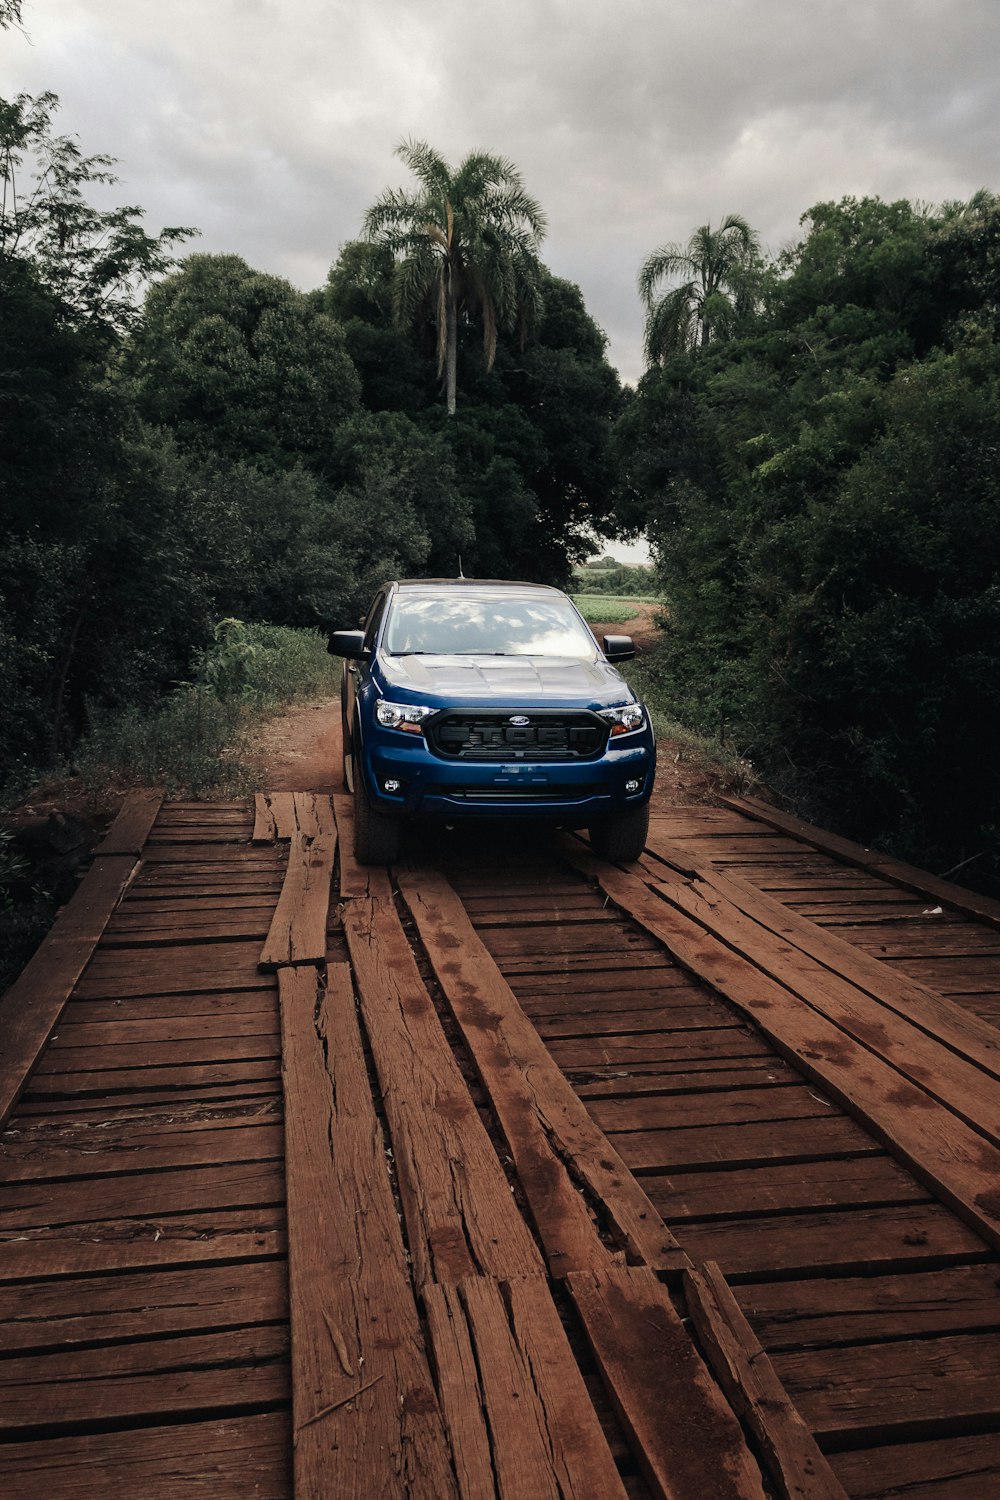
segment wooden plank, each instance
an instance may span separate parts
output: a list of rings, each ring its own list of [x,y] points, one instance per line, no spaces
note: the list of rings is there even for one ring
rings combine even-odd
[[[137,858],[141,853],[163,803],[163,791],[143,789],[127,792],[121,808],[105,838],[95,851],[95,858],[111,855],[130,855]]]
[[[326,932],[337,837],[328,798],[326,812],[317,804],[314,815],[320,830],[312,837],[298,831],[291,839],[285,880],[259,960],[261,969],[274,969],[280,966],[322,962],[326,953]]]
[[[47,1500],[94,1500],[95,1495],[120,1495],[150,1500],[175,1500],[179,1492],[188,1500],[246,1500],[250,1497],[264,1497],[268,1500],[292,1500],[289,1419],[286,1412],[271,1412],[258,1415],[207,1419],[188,1424],[94,1433],[0,1446],[0,1476],[10,1497],[44,1495]]]
[[[457,895],[440,874],[426,870],[399,874],[400,891],[414,919],[438,981],[467,1044],[505,1136],[538,1231],[557,1274],[601,1264],[606,1256],[596,1234],[579,1187],[586,1186],[593,1205],[631,1255],[650,1265],[667,1270],[683,1263],[674,1240],[644,1193],[558,1068],[472,927]]]
[[[17,979],[0,1001],[0,1127],[7,1121],[72,991],[91,958],[110,917],[137,870],[137,862],[132,855],[109,855],[95,861],[67,905],[58,914],[50,932]]]
[[[118,1232],[122,1239],[132,1233],[141,1239],[145,1225],[166,1215],[180,1215],[226,1209],[282,1206],[284,1183],[279,1162],[274,1159],[187,1166],[168,1172],[155,1171],[96,1182],[82,1178],[62,1183],[56,1200],[50,1187],[31,1182],[5,1185],[0,1213],[0,1233],[12,1236],[30,1228],[43,1229],[121,1221]]]
[[[262,1326],[112,1345],[102,1348],[96,1372],[93,1350],[52,1353],[46,1356],[16,1356],[0,1361],[0,1431],[21,1437],[55,1423],[73,1423],[99,1420],[109,1423],[173,1414],[240,1409],[288,1400],[287,1330],[282,1326]]]
[[[850,1119],[835,1116],[794,1121],[771,1121],[760,1124],[747,1123],[710,1127],[704,1126],[624,1133],[615,1143],[632,1172],[660,1173],[716,1164],[748,1168],[767,1161],[807,1162],[850,1154],[859,1155],[881,1152],[875,1140]]]
[[[784,1056],[868,1127],[883,1144],[994,1248],[1000,1248],[1000,1152],[924,1091],[822,1016],[803,1007],[787,990],[719,942],[685,914],[651,893],[640,879],[573,850],[566,841],[567,858],[595,877],[608,894],[667,945],[677,959],[714,985],[753,1020]]]
[[[113,950],[97,955],[76,987],[75,994],[81,998],[108,998],[180,993],[190,990],[273,988],[273,978],[258,973],[259,942],[235,940],[231,942],[189,945],[163,950],[145,950],[132,954]]]
[[[846,1493],[789,1396],[716,1265],[710,1262],[683,1275],[688,1309],[706,1357],[729,1402],[757,1439],[769,1477],[783,1500],[847,1500]]]
[[[33,1081],[33,1087],[53,1075],[83,1074],[100,1071],[109,1076],[117,1069],[148,1069],[148,1083],[162,1081],[163,1069],[170,1065],[213,1063],[232,1063],[239,1059],[258,1059],[274,1057],[278,1051],[276,1043],[268,1033],[255,1032],[248,1035],[231,1035],[220,1037],[189,1037],[173,1041],[163,1041],[153,1048],[147,1042],[135,1043],[121,1042],[113,1046],[69,1046],[49,1048],[39,1063]]]
[[[729,903],[808,956],[845,978],[876,1000],[900,1014],[956,1052],[1000,1077],[1000,1037],[993,1028],[943,1000],[938,993],[858,950],[856,945],[812,922],[743,881],[711,871],[701,860],[694,862],[692,873],[718,891]],[[680,852],[661,842],[651,841],[653,852],[677,868],[692,862]]]
[[[254,799],[254,822],[251,840],[254,845],[273,843],[277,838],[277,829],[274,814],[272,810],[270,798],[266,793],[256,793]]]
[[[280,1048],[268,1046],[267,1055],[229,1060],[179,1062],[173,1066],[73,1070],[67,1069],[45,1073],[36,1070],[25,1098],[33,1100],[58,1096],[89,1097],[141,1091],[158,1091],[168,1088],[192,1090],[204,1085],[236,1085],[264,1081],[272,1084],[278,1081],[278,1061]],[[243,1050],[252,1052],[259,1049],[248,1043]]]
[[[5,1142],[2,1158],[3,1174],[7,1182],[52,1182],[67,1178],[89,1178],[95,1197],[99,1192],[98,1178],[188,1166],[277,1159],[281,1157],[283,1141],[281,1122],[269,1124],[261,1123],[245,1128],[235,1125],[224,1128],[147,1132],[129,1130],[102,1145],[91,1131],[78,1139],[54,1140],[43,1145],[34,1140]]]
[[[570,1273],[565,1282],[586,1332],[613,1405],[625,1429],[653,1494],[661,1500],[726,1500],[765,1500],[761,1477],[736,1420],[697,1353],[665,1289],[648,1268],[609,1266],[600,1271]]]
[[[720,1094],[713,1092],[700,1094],[593,1100],[588,1105],[591,1116],[602,1129],[617,1136],[622,1132],[679,1127],[724,1125],[739,1122],[802,1120],[829,1115],[835,1106],[821,1098],[806,1084],[799,1083],[795,1086],[763,1086]]]
[[[353,803],[351,797],[341,794],[335,794],[332,799],[339,837],[339,892],[341,899],[362,898],[387,898],[392,892],[386,869],[376,866],[362,866],[354,857],[354,820]]]
[[[548,1290],[542,1279],[527,1279],[500,1285],[483,1276],[451,1286],[425,1288],[427,1314],[444,1409],[459,1470],[459,1488],[464,1500],[488,1500],[494,1496],[530,1496],[539,1500],[625,1500],[626,1494]]]
[[[20,1229],[15,1239],[0,1240],[0,1278],[31,1280],[44,1276],[75,1276],[188,1264],[198,1265],[282,1256],[285,1252],[284,1209],[254,1206],[240,1209],[194,1211],[160,1219],[95,1221],[80,1224]]]
[[[769,1352],[843,1344],[864,1344],[903,1336],[915,1338],[939,1334],[992,1329],[1000,1331],[1000,1297],[996,1264],[992,1263],[909,1274],[784,1281],[749,1284],[736,1289],[737,1301]]]
[[[959,1055],[929,1030],[915,1026],[901,1005],[888,1006],[818,960],[797,946],[793,946],[732,905],[722,892],[700,880],[691,885],[678,878],[654,881],[652,888],[683,912],[848,1035],[866,1047],[993,1143],[1000,1147],[1000,1051],[997,1046],[973,1046],[977,1054],[974,1063]],[[952,1040],[960,1031],[941,1021]],[[1000,1045],[1000,1033],[992,1040]]]
[[[287,1158],[296,1500],[409,1495],[437,1500],[456,1495],[443,1425],[427,1361],[386,1164],[383,1143],[370,1094],[347,966],[333,963],[324,992],[314,969],[284,968],[279,973],[288,1141]]]
[[[926,1190],[886,1155],[873,1155],[857,1159],[771,1164],[720,1171],[684,1172],[644,1181],[651,1198],[667,1221],[676,1225],[683,1219],[709,1219],[761,1213],[827,1209],[847,1205],[890,1205],[928,1200]]]
[[[120,1339],[138,1339],[183,1332],[281,1321],[289,1316],[286,1280],[281,1264],[262,1262],[121,1274],[113,1277],[70,1278],[0,1286],[0,1319],[4,1351],[26,1353]]]
[[[470,1097],[391,900],[358,898],[344,904],[343,923],[365,1024],[389,1124],[418,1290],[431,1281],[456,1282],[476,1273],[500,1280],[541,1273],[542,1263],[531,1234],[517,1210],[496,1153]]]
[[[953,1261],[965,1262],[985,1256],[982,1243],[960,1220],[936,1203],[894,1207],[741,1218],[719,1221],[676,1224],[678,1237],[694,1262],[718,1261],[728,1279],[783,1273],[838,1274],[900,1269],[910,1264],[918,1270]]]
[[[1000,926],[1000,902],[967,890],[924,871],[829,833],[755,799],[739,799],[721,796],[724,805],[784,831],[816,848],[835,855],[841,859],[868,869],[904,889],[913,891],[980,920]]]
[[[1000,1362],[1000,1331],[814,1351],[782,1353],[773,1357],[780,1378],[817,1436],[829,1444],[850,1435],[851,1445],[888,1442],[902,1437],[948,1435],[967,1432],[972,1424],[996,1426],[1000,1420],[1000,1387],[995,1376]]]
[[[986,1500],[1000,1494],[1000,1434],[994,1432],[981,1435],[892,1444],[832,1455],[830,1462],[854,1500],[903,1500]]]

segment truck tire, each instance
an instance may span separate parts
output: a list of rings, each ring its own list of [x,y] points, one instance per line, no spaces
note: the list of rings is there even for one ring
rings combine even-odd
[[[623,863],[638,859],[643,852],[648,831],[649,815],[649,802],[620,815],[593,823],[589,829],[591,844],[595,853],[612,862]]]
[[[373,807],[366,787],[363,766],[359,763],[354,764],[354,854],[359,863],[384,865],[396,861],[399,853],[400,829],[398,820],[386,816]]]

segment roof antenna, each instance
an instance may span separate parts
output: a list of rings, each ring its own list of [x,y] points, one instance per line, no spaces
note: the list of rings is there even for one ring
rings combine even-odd
[[[461,553],[458,556],[458,578],[464,580],[465,576],[462,567],[462,562]]]

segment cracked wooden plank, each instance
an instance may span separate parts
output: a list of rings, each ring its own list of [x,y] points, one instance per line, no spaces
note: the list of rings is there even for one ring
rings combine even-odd
[[[759,1343],[717,1265],[710,1262],[683,1276],[688,1309],[710,1366],[735,1411],[741,1416],[757,1439],[769,1476],[782,1500],[847,1500],[846,1494]]]
[[[60,911],[47,937],[0,1002],[0,1126],[7,1121],[69,998],[96,949],[106,925],[140,865],[131,854],[103,856],[95,861],[67,905]]]
[[[255,844],[269,844],[277,840],[277,829],[273,811],[271,805],[271,796],[264,793],[256,793],[254,800],[254,823],[251,842]]]
[[[532,1278],[501,1284],[481,1276],[451,1286],[428,1286],[424,1295],[443,1408],[456,1454],[461,1500],[530,1496],[535,1500],[625,1500],[626,1493],[545,1282]]]
[[[474,929],[458,897],[445,878],[429,870],[400,874],[400,891],[415,921],[431,964],[470,1049],[503,1130],[554,1275],[603,1264],[608,1256],[587,1206],[588,1197],[595,1214],[632,1258],[661,1269],[678,1269],[687,1260],[654,1207],[554,1061]]]
[[[515,1276],[544,1274],[540,1254],[517,1208],[495,1150],[480,1119],[419,972],[392,901],[355,898],[344,904],[343,924],[392,1140],[418,1289],[431,1281],[454,1282],[479,1273],[503,1280]]]
[[[347,965],[332,964],[325,990],[313,968],[290,968],[279,971],[286,1115],[296,1500],[394,1499],[403,1493],[415,1500],[444,1500],[456,1494],[448,1445],[427,1361],[379,1127],[372,1104]]]
[[[762,1479],[735,1417],[694,1346],[664,1288],[649,1268],[608,1265],[599,1271],[572,1273],[565,1282],[581,1318],[605,1384],[654,1495],[662,1500],[766,1500]]]
[[[316,834],[312,836],[298,830],[290,840],[288,863],[282,888],[259,960],[259,968],[266,970],[292,965],[322,963],[326,952],[326,931],[337,838],[329,799],[316,799],[312,813]]]
[[[816,1081],[849,1113],[857,1119],[939,1199],[950,1207],[994,1249],[1000,1249],[1000,1151],[940,1103],[826,1018],[818,1014],[687,915],[650,890],[641,878],[592,857],[566,839],[563,852],[571,864],[596,880],[613,901],[662,942],[681,964],[707,981],[753,1021],[783,1056],[808,1077]]]

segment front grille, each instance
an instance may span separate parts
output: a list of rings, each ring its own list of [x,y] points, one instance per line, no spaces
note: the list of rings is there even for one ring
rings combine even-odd
[[[607,794],[607,789],[598,785],[578,785],[574,786],[552,785],[522,787],[513,785],[495,786],[454,786],[438,783],[427,788],[430,794],[457,800],[485,804],[517,804],[575,802]]]
[[[424,726],[428,741],[436,753],[450,760],[504,761],[529,760],[534,762],[594,759],[604,751],[608,735],[608,725],[595,714],[586,711],[568,712],[541,710],[520,712],[508,709],[500,711],[451,710],[437,715]],[[524,723],[511,723],[514,718],[528,720]]]

